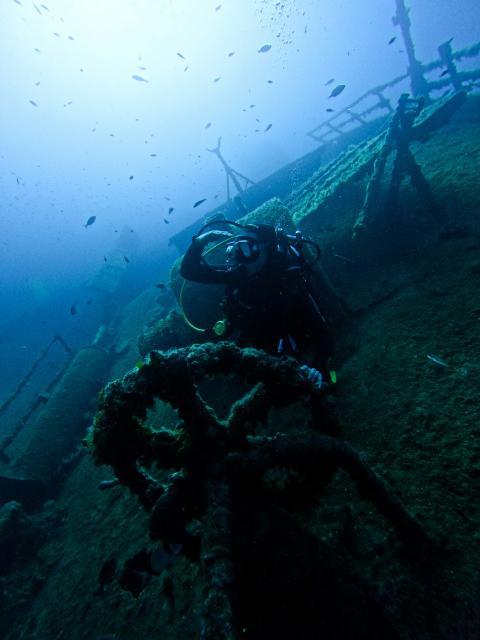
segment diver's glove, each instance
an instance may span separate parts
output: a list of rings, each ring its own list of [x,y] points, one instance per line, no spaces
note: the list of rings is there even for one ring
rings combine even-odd
[[[310,367],[306,365],[302,365],[300,369],[311,383],[312,383],[316,390],[323,390],[327,386],[324,380],[322,373],[313,367]]]
[[[210,243],[219,241],[233,237],[232,234],[226,231],[212,230],[194,238],[194,242],[203,247]]]

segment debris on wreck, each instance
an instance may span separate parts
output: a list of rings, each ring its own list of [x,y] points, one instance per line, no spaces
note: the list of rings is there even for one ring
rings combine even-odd
[[[362,498],[370,500],[379,512],[386,517],[404,540],[417,548],[428,549],[429,541],[421,527],[379,477],[351,446],[338,436],[339,426],[323,396],[305,375],[296,361],[290,358],[277,358],[255,349],[242,349],[228,342],[196,344],[166,352],[152,351],[143,366],[126,374],[123,379],[112,382],[102,391],[98,411],[86,441],[97,465],[110,465],[121,484],[127,486],[150,514],[149,526],[151,539],[180,546],[201,563],[205,584],[202,636],[205,640],[232,640],[240,635],[235,623],[235,562],[232,549],[236,534],[234,516],[239,495],[248,496],[244,488],[261,481],[264,473],[277,467],[301,471],[308,475],[310,486],[318,490],[328,482],[337,468],[342,468],[356,484]],[[228,373],[251,384],[251,389],[232,405],[227,419],[221,421],[199,393],[196,385],[207,376],[219,376]],[[301,434],[277,433],[272,437],[258,435],[257,427],[266,423],[271,408],[286,407],[303,399],[312,414],[314,426]],[[157,398],[168,403],[178,411],[179,421],[174,430],[152,427],[144,421]],[[153,477],[148,471],[153,468],[162,471],[163,483]]]
[[[382,207],[378,193],[380,180],[383,175],[386,162],[391,152],[398,149],[397,144],[399,138],[402,149],[393,178],[392,198],[396,197],[401,179],[406,171],[402,161],[411,141],[426,142],[443,126],[447,123],[464,102],[467,94],[463,91],[444,98],[423,109],[415,119],[415,124],[407,128],[407,136],[402,138],[403,132],[398,123],[400,105],[393,117],[389,128],[349,149],[325,167],[322,167],[287,198],[286,205],[291,208],[293,221],[296,225],[305,224],[309,216],[315,216],[331,204],[348,186],[361,180],[373,170],[370,182],[367,186],[363,207],[355,223],[354,232],[356,236],[372,222],[375,215]],[[429,198],[430,188],[422,174],[423,182],[418,186],[422,199],[425,192]],[[412,156],[415,167],[419,168]]]

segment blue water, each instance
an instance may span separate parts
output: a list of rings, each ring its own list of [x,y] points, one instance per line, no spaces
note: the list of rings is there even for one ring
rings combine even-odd
[[[90,339],[99,324],[94,304],[86,308],[88,282],[105,265],[105,257],[125,268],[124,299],[164,275],[177,253],[167,244],[170,237],[226,200],[224,169],[209,151],[221,135],[223,155],[234,168],[256,182],[319,146],[307,133],[331,114],[327,109],[341,110],[370,88],[404,73],[407,63],[402,37],[391,21],[395,3],[350,1],[320,4],[312,0],[292,2],[179,0],[168,2],[99,2],[92,0],[38,3],[5,0],[0,7],[2,77],[0,175],[0,260],[0,345],[5,355],[0,378],[0,391],[7,391],[53,332],[61,331],[77,346]],[[417,57],[426,62],[437,57],[437,45],[452,37],[455,50],[478,39],[480,7],[476,0],[452,1],[425,0],[411,5],[411,17]],[[329,99],[333,87],[345,83],[345,91]],[[86,229],[83,224],[94,214],[96,222]],[[68,313],[76,301],[79,314]],[[205,202],[193,210],[194,202],[206,198]]]
[[[396,0],[44,0],[0,0],[1,99],[0,110],[0,406],[16,388],[43,349],[59,333],[74,352],[92,343],[100,327],[115,327],[123,308],[145,290],[161,295],[152,285],[168,283],[170,268],[179,255],[172,237],[213,211],[229,207],[225,169],[211,150],[220,143],[225,162],[255,185],[245,200],[287,194],[318,167],[314,163],[329,162],[343,147],[341,142],[324,147],[310,132],[371,89],[407,73],[408,61],[401,32],[392,22]],[[406,0],[410,8],[411,28],[417,59],[426,64],[438,58],[438,46],[451,39],[455,51],[480,41],[480,0]],[[56,345],[7,413],[0,410],[0,442],[65,363],[65,352]],[[408,78],[385,91],[393,106],[402,91],[410,90]],[[442,68],[436,68],[428,80],[440,79]],[[464,62],[464,70],[480,65],[477,60]],[[134,346],[137,326],[128,337]],[[236,195],[235,185],[230,182],[230,196]]]

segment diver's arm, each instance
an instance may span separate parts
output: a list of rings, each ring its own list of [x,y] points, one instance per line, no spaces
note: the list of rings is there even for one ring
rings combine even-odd
[[[202,253],[206,245],[217,240],[225,239],[227,236],[227,232],[212,231],[200,236],[194,237],[182,260],[180,268],[180,273],[182,277],[190,281],[208,284],[220,284],[227,285],[236,282],[239,274],[237,269],[230,269],[223,267],[211,267],[203,258]]]
[[[295,308],[301,320],[301,331],[303,334],[304,352],[302,355],[302,362],[312,367],[321,372],[326,381],[328,372],[328,363],[333,353],[333,336],[314,297],[308,292],[304,292],[304,294],[297,299]]]

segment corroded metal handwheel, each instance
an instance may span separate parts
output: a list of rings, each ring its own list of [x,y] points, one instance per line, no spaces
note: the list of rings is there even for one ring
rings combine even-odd
[[[325,469],[344,468],[356,482],[362,497],[370,499],[408,541],[426,543],[426,537],[420,527],[376,474],[345,441],[331,435],[335,430],[335,420],[324,402],[322,394],[294,359],[274,357],[256,349],[241,349],[227,342],[209,343],[164,352],[154,351],[146,359],[143,365],[130,372],[121,380],[110,383],[101,393],[99,409],[88,439],[96,464],[111,464],[120,482],[133,491],[150,514],[151,538],[198,548],[205,576],[206,591],[202,636],[205,640],[236,639],[231,604],[233,586],[232,538],[233,489],[275,467],[282,467],[324,477]],[[197,386],[206,376],[231,374],[252,385],[250,390],[232,405],[227,420],[220,420],[198,392]],[[289,405],[303,399],[312,411],[313,427],[298,433],[278,433],[272,437],[256,435],[257,428],[266,422],[271,408]],[[174,429],[153,428],[146,423],[148,409],[152,408],[156,398],[171,404],[178,412],[179,422]],[[193,533],[190,525],[194,520],[203,524]]]

